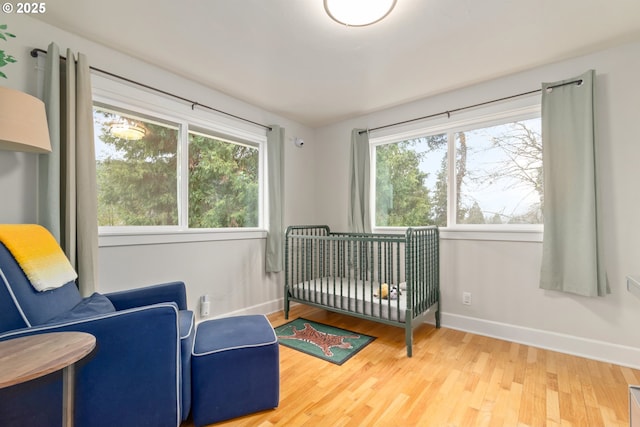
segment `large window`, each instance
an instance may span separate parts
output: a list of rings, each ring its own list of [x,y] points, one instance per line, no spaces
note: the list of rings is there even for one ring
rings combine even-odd
[[[374,156],[375,184],[375,227],[401,227],[433,224],[442,227],[473,227],[477,229],[520,229],[542,225],[543,188],[542,183],[542,147],[539,114],[535,108],[531,110],[473,121],[466,121],[415,132],[408,137],[395,138],[391,136],[371,140]]]
[[[94,105],[94,124],[96,151],[98,195],[98,221],[102,231],[113,229],[124,230],[146,229],[163,230],[208,229],[238,229],[262,227],[261,153],[262,141],[245,137],[232,136],[210,128],[200,122],[196,126],[183,117],[170,118],[165,114],[142,113],[101,103]]]

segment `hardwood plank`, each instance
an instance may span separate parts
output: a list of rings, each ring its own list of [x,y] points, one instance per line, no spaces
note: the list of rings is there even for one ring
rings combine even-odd
[[[422,325],[414,331],[414,349],[412,358],[407,358],[404,345],[404,330],[394,327],[296,304],[290,312],[290,318],[300,317],[375,336],[376,340],[341,367],[281,346],[281,398],[279,408],[216,424],[218,426],[390,426],[439,426],[443,425],[508,427],[515,426],[583,426],[587,425],[628,426],[628,385],[640,383],[640,371],[605,363],[445,328],[437,329],[430,325]],[[286,322],[281,312],[268,316],[274,327]],[[182,427],[192,427],[191,422],[185,422]]]

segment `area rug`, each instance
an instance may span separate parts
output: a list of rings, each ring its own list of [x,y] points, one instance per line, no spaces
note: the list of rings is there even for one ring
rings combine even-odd
[[[302,318],[298,318],[290,322],[274,328],[280,344],[336,364],[341,365],[375,339],[374,337],[350,331]]]

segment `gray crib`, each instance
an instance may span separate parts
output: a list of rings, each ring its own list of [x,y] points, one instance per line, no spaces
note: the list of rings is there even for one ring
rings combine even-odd
[[[287,227],[285,250],[285,318],[288,318],[291,300],[297,302],[404,328],[407,356],[412,357],[413,328],[423,321],[426,314],[434,310],[436,327],[440,327],[439,298],[439,234],[436,226],[408,228],[404,234],[354,233],[332,233],[328,226],[307,225]],[[383,299],[383,283],[388,289],[397,288],[400,295],[388,295]]]

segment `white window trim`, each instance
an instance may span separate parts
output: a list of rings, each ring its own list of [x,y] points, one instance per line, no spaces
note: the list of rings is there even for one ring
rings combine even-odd
[[[202,242],[207,241],[243,240],[256,239],[264,239],[267,235],[267,231],[260,229],[254,229],[244,228],[239,230],[233,229],[200,229],[178,230],[161,230],[114,231],[102,232],[99,236],[99,247],[133,246],[134,245],[150,245],[176,243]]]
[[[374,151],[377,146],[420,137],[446,133],[448,138],[448,183],[455,182],[455,157],[449,154],[455,151],[455,140],[453,136],[455,132],[470,130],[482,126],[490,126],[504,123],[510,119],[523,120],[540,117],[541,109],[539,96],[522,98],[461,114],[455,120],[445,117],[431,121],[429,126],[412,124],[398,128],[393,132],[387,131],[381,135],[370,139],[371,170],[370,195],[370,210],[372,217],[372,223],[375,223],[375,195],[376,173],[374,157]],[[456,190],[454,186],[448,190],[447,224],[454,224],[446,227],[440,227],[440,238],[447,240],[476,240],[499,241],[532,242],[542,242],[544,225],[540,224],[488,225],[455,224],[455,210]],[[404,232],[407,227],[378,227],[374,225],[373,232],[396,233]]]
[[[170,122],[179,125],[181,136],[177,156],[182,170],[188,170],[188,157],[184,152],[187,148],[189,125],[201,130],[207,130],[253,144],[259,149],[260,186],[259,201],[260,211],[258,227],[193,229],[189,228],[186,220],[188,213],[188,182],[178,173],[178,188],[179,226],[149,226],[99,227],[99,247],[171,243],[227,240],[236,240],[266,238],[268,217],[266,146],[267,140],[266,133],[259,131],[253,126],[197,108],[193,109],[191,105],[145,90],[141,88],[94,73],[92,79],[93,102]]]

